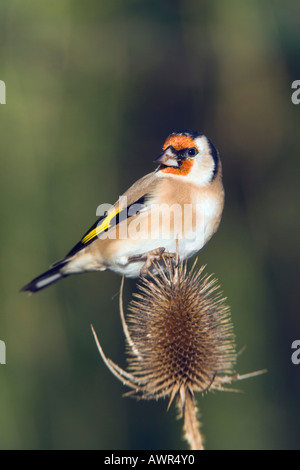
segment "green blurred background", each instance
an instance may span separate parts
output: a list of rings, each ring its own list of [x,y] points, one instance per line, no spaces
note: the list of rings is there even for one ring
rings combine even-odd
[[[94,221],[97,205],[113,201],[138,178],[155,168],[153,161],[167,135],[174,130],[189,128],[201,131],[210,137],[220,152],[223,164],[226,204],[221,226],[217,234],[199,255],[199,265],[207,263],[207,270],[218,277],[232,310],[238,349],[247,346],[236,367],[240,374],[267,367],[268,374],[239,384],[245,393],[217,393],[198,397],[207,449],[284,449],[300,447],[300,367],[291,363],[291,342],[300,338],[299,285],[299,139],[300,107],[291,103],[291,83],[300,78],[300,5],[297,1],[147,0],[52,0],[0,0],[0,79],[6,82],[7,104],[0,106],[1,293],[0,304],[0,339],[6,342],[8,364],[0,366],[0,449],[186,449],[175,408],[167,412],[167,401],[144,402],[122,397],[126,390],[107,370],[99,358],[89,325],[94,325],[107,355],[125,367],[124,342],[118,311],[118,294],[121,278],[110,272],[72,277],[33,297],[18,294],[19,288],[67,253]],[[126,281],[125,300],[129,299],[135,283]]]

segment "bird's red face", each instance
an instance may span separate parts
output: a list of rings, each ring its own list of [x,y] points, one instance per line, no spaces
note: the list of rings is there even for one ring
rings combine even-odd
[[[179,175],[184,176],[189,174],[194,163],[192,160],[186,160],[181,163],[180,167],[165,166],[163,164],[160,171],[167,174]]]
[[[189,174],[194,164],[193,155],[189,156],[188,151],[194,149],[198,149],[195,143],[195,139],[188,135],[178,134],[171,134],[166,140],[163,146],[164,153],[162,154],[160,171],[167,174],[179,175],[183,176]],[[184,159],[180,157],[181,154],[184,155]],[[179,158],[174,158],[176,154]]]
[[[163,150],[165,150],[170,146],[174,147],[174,149],[178,151],[182,150],[186,148],[191,148],[195,146],[195,141],[190,136],[184,135],[176,134],[174,135],[170,135],[166,140],[163,146]]]

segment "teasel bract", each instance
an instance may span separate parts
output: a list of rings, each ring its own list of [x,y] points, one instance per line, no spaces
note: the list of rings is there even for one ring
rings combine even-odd
[[[220,290],[217,280],[210,275],[204,274],[204,266],[196,270],[196,261],[189,271],[186,263],[179,260],[175,263],[168,258],[161,264],[156,264],[156,270],[140,280],[138,284],[138,291],[129,305],[127,321],[124,316],[122,296],[124,278],[122,281],[120,299],[120,313],[128,350],[128,372],[122,369],[105,356],[94,330],[95,339],[102,358],[113,374],[132,390],[125,394],[143,399],[157,399],[169,396],[169,407],[175,397],[180,414],[184,419],[184,434],[191,450],[203,450],[203,441],[197,416],[197,408],[194,396],[195,392],[205,393],[209,390],[233,390],[224,385],[258,374],[262,372],[241,375],[235,374],[234,369],[237,357],[232,324],[230,317],[230,310]]]

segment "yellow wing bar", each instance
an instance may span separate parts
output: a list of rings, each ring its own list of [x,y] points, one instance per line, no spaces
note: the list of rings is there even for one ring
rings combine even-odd
[[[143,195],[142,197],[133,203],[126,207],[120,207],[113,212],[108,215],[102,217],[95,222],[95,223],[81,239],[72,249],[67,255],[66,258],[68,258],[74,255],[80,251],[80,250],[85,248],[88,244],[92,243],[95,238],[105,231],[111,227],[118,225],[122,221],[129,217],[129,212],[130,208],[136,205],[137,211],[130,215],[130,217],[134,215],[144,207],[145,207],[145,200],[148,195]],[[124,217],[118,215],[125,210]]]
[[[110,214],[103,220],[101,224],[92,229],[91,231],[87,233],[81,241],[81,243],[86,244],[106,230],[111,226],[110,223],[113,218],[121,211],[121,208]]]

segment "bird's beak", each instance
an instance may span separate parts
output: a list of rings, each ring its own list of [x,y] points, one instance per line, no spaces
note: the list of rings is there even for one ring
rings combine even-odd
[[[169,146],[161,155],[154,160],[154,161],[167,166],[175,167],[179,167],[178,161],[177,159],[177,155],[174,150],[172,150]]]

